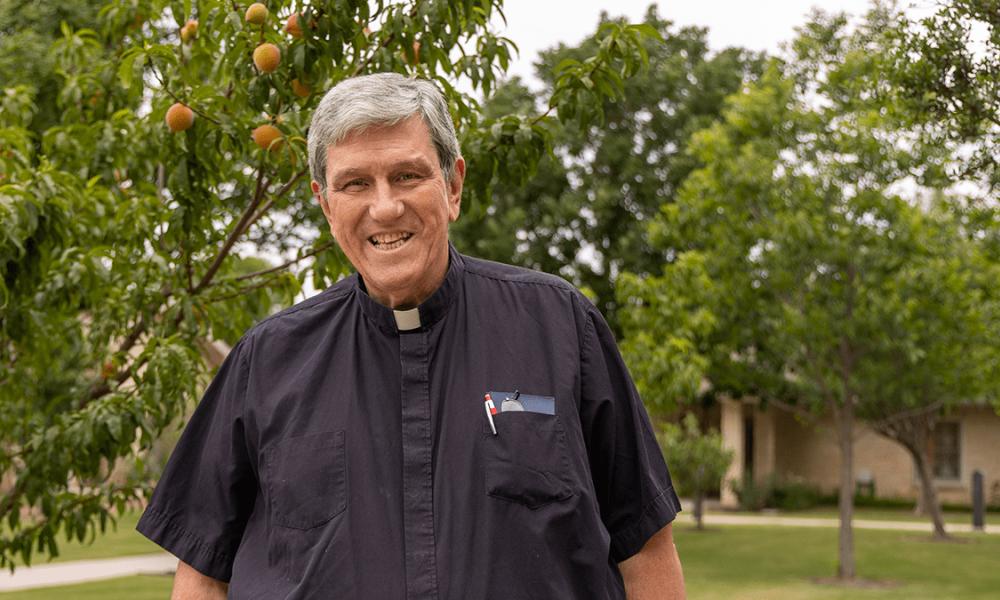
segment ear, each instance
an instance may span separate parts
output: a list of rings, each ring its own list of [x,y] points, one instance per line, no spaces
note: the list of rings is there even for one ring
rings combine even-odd
[[[321,189],[319,183],[313,180],[310,187],[316,199],[319,204],[330,227],[331,235],[333,232],[333,217],[331,208],[328,199],[324,197],[323,193],[321,193]]]
[[[448,184],[448,200],[449,218],[452,223],[459,218],[461,203],[461,197],[466,169],[464,158],[458,157],[454,165],[451,181]]]

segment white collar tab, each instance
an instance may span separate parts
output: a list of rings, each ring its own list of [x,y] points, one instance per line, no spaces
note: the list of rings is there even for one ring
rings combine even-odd
[[[414,308],[407,310],[393,310],[393,312],[398,330],[403,331],[408,331],[421,328],[421,322],[419,308]]]

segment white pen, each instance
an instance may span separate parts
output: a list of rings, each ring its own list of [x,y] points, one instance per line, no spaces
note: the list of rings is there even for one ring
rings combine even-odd
[[[497,435],[497,431],[494,422],[493,415],[495,415],[497,411],[492,399],[488,392],[485,396],[485,402],[484,404],[488,421],[492,431],[493,435]]]

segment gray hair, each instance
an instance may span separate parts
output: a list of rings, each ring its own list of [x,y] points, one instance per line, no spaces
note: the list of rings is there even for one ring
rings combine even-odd
[[[374,126],[393,125],[419,113],[428,127],[445,180],[451,180],[455,163],[460,154],[459,145],[447,103],[438,88],[427,79],[409,78],[397,73],[378,73],[343,80],[327,92],[315,110],[308,134],[308,153],[312,179],[319,184],[321,192],[325,193],[327,149],[341,141],[350,134]]]

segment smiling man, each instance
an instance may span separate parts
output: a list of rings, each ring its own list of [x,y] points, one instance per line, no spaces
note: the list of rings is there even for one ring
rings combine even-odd
[[[660,599],[683,597],[683,580],[669,525],[680,508],[647,416],[603,317],[581,293],[557,277],[460,255],[448,242],[448,225],[459,217],[465,167],[445,100],[431,82],[382,73],[346,80],[328,92],[315,112],[309,134],[312,188],[338,243],[357,271],[318,295],[257,324],[236,345],[194,413],[137,528],[180,558],[174,598],[456,599]]]
[[[331,232],[350,261],[362,275],[369,295],[383,305],[393,308],[412,308],[433,294],[444,279],[448,264],[448,224],[458,218],[465,165],[461,157],[453,157],[448,179],[444,176],[427,125],[420,115],[412,115],[391,126],[376,125],[354,130],[326,151],[326,190],[314,180],[312,187],[330,225]]]

